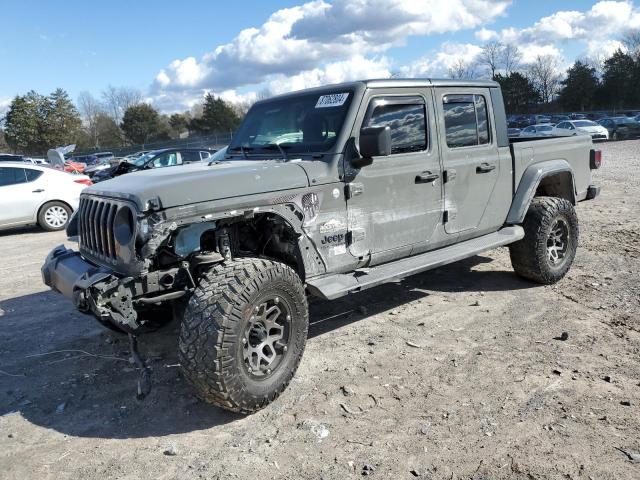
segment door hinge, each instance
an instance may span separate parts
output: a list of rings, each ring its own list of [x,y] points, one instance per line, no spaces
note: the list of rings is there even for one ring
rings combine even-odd
[[[346,243],[348,247],[356,242],[364,240],[366,237],[366,232],[364,229],[360,228],[356,228],[347,232],[347,234]]]
[[[443,183],[446,183],[451,181],[455,179],[456,175],[456,170],[454,169],[448,169],[443,172]]]
[[[443,216],[442,220],[443,224],[448,222],[449,220],[449,212],[450,211],[446,210],[443,212]]]
[[[361,183],[354,182],[346,184],[345,189],[345,194],[347,198],[348,199],[352,198],[358,195],[361,195],[364,191],[364,185]]]

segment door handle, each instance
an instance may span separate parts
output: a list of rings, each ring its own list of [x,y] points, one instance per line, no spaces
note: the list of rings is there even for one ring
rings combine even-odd
[[[42,188],[34,190],[33,189],[32,193],[39,193],[44,192],[44,189],[40,189]]]
[[[416,176],[415,181],[415,183],[429,183],[433,182],[438,179],[440,175],[436,173],[431,173],[430,171],[426,171]]]
[[[487,173],[492,171],[496,168],[496,164],[483,163],[476,167],[476,173]]]

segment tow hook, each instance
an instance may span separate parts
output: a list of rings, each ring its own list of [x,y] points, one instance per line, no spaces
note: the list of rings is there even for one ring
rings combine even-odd
[[[138,368],[140,372],[138,377],[136,398],[140,400],[144,399],[151,391],[151,371],[145,364],[139,353],[137,337],[130,333],[128,335],[131,354],[131,360]]]

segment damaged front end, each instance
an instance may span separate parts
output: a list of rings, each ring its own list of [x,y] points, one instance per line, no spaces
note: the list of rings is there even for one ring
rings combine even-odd
[[[102,323],[130,333],[137,333],[147,320],[140,313],[169,301],[174,301],[184,296],[195,286],[187,265],[144,273],[135,277],[118,275],[107,267],[95,265],[82,258],[81,253],[64,248],[61,244],[48,255],[42,268],[42,274],[44,283],[73,301],[76,308],[82,312],[92,314]]]
[[[184,301],[193,290],[202,274],[214,264],[232,260],[238,256],[263,256],[279,260],[295,268],[304,279],[304,273],[322,271],[323,263],[304,234],[291,226],[301,223],[301,214],[293,204],[256,207],[239,210],[197,211],[192,207],[180,207],[170,210],[162,209],[158,200],[139,207],[137,203],[124,199],[83,194],[78,211],[71,219],[67,232],[68,237],[78,240],[78,252],[59,246],[50,252],[42,268],[43,283],[72,300],[78,310],[93,315],[104,325],[135,334],[166,310],[170,316],[176,302]]]
[[[135,205],[124,200],[85,196],[81,198],[80,207],[73,217],[67,230],[68,237],[78,239],[79,251],[70,250],[61,245],[55,248],[49,253],[41,270],[44,283],[73,301],[76,308],[82,312],[92,314],[103,324],[130,333],[137,333],[151,319],[146,313],[183,297],[195,287],[189,263],[176,254],[160,254],[164,244],[174,228],[156,215],[155,221],[149,214],[138,214]]]

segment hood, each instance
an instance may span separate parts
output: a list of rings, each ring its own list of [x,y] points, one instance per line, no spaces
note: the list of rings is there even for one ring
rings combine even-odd
[[[199,163],[137,171],[102,182],[86,189],[84,193],[133,200],[142,211],[148,200],[158,197],[162,208],[166,208],[214,200],[307,187],[309,183],[307,175],[300,164],[271,160],[266,161],[252,160],[239,160],[213,164]]]

